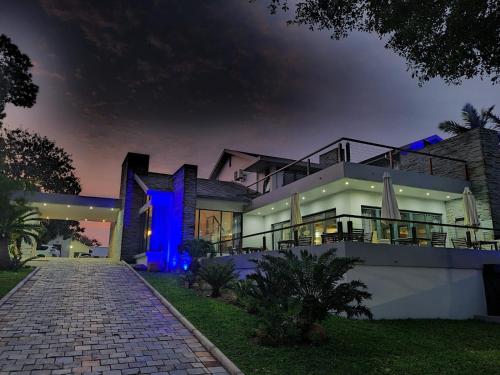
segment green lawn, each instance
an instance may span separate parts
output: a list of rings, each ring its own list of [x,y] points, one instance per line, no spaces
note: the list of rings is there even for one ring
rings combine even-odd
[[[0,271],[0,299],[4,296],[32,271],[32,268],[25,268],[16,272],[12,271]]]
[[[500,325],[471,321],[429,320],[371,321],[350,320],[332,317],[325,324],[330,336],[329,344],[319,347],[302,346],[274,348],[258,346],[249,339],[252,329],[257,325],[255,317],[236,307],[217,300],[198,296],[193,291],[179,287],[174,276],[164,274],[142,273],[145,278],[200,330],[248,375],[273,374],[277,375],[308,374],[320,375],[327,374],[403,374],[407,375],[454,374],[500,374]]]

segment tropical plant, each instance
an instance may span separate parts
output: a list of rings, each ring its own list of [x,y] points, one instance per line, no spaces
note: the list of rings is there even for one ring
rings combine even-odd
[[[43,230],[38,219],[38,211],[28,206],[21,199],[10,203],[6,210],[0,212],[0,269],[6,269],[11,267],[10,253],[9,246],[15,246],[18,250],[22,241],[32,246],[35,240]]]
[[[255,261],[258,268],[257,272],[246,277],[252,282],[244,287],[247,294],[246,303],[250,303],[255,308],[262,324],[257,335],[262,343],[271,344],[305,340],[312,328],[317,329],[319,323],[325,319],[330,313],[344,314],[349,318],[360,316],[372,317],[370,310],[363,304],[364,300],[371,298],[371,294],[366,291],[366,285],[358,280],[343,282],[345,273],[352,269],[360,260],[356,258],[335,257],[335,250],[329,250],[318,257],[303,249],[298,256],[290,250],[282,250],[280,256],[264,255],[262,259]]]
[[[238,273],[236,272],[234,263],[230,261],[226,263],[209,262],[205,262],[200,268],[198,274],[201,280],[202,280],[209,284],[212,290],[211,297],[215,298],[221,296],[221,289],[226,288],[229,284],[237,279]]]
[[[441,131],[455,135],[462,134],[473,129],[480,128],[500,128],[500,118],[493,113],[494,106],[492,106],[487,109],[482,109],[479,114],[474,106],[467,102],[462,109],[462,124],[450,120],[442,122],[438,126]]]
[[[196,275],[201,265],[200,262],[201,258],[207,257],[211,257],[215,255],[215,250],[213,244],[209,241],[202,239],[194,239],[185,242],[181,248],[181,253],[183,258],[188,258],[189,270]]]

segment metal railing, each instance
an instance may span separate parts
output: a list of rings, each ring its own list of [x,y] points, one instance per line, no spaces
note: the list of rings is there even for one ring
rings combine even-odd
[[[364,242],[378,244],[408,245],[488,250],[497,250],[500,243],[494,238],[500,236],[500,230],[486,227],[475,227],[462,225],[437,223],[426,221],[414,221],[399,219],[389,219],[370,216],[342,214],[324,219],[309,221],[294,226],[290,225],[283,227],[240,236],[214,243],[219,256],[279,249],[282,244],[286,247],[311,246],[342,241]],[[335,232],[321,233],[321,243],[314,232],[307,236],[300,230],[305,227],[314,230],[314,224],[323,224],[324,229],[327,223],[335,222]],[[275,235],[280,234],[281,239],[276,241]],[[310,243],[304,242],[305,238],[310,238]],[[288,238],[284,238],[283,233],[287,233]],[[238,246],[234,246],[237,242]]]
[[[397,147],[361,140],[346,137],[342,137],[298,159],[274,171],[246,186],[248,190],[252,190],[261,193],[267,193],[259,190],[259,185],[279,174],[285,172],[293,167],[303,171],[302,176],[294,181],[307,176],[336,163],[347,162],[380,166],[396,169],[468,180],[467,162],[461,159],[419,151],[412,150],[404,147]]]

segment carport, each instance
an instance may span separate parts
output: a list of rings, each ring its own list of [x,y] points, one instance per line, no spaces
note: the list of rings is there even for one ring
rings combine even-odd
[[[36,192],[17,192],[14,197],[17,198],[23,197],[31,206],[38,208],[40,214],[40,218],[48,220],[64,220],[106,222],[110,222],[109,253],[109,258],[119,260],[121,251],[121,236],[123,219],[120,199],[63,194]]]

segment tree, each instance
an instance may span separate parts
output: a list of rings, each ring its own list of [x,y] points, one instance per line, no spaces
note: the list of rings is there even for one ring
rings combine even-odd
[[[25,190],[34,190],[53,193],[73,194],[78,195],[81,191],[81,186],[78,178],[75,174],[75,170],[71,156],[63,149],[47,138],[35,133],[20,129],[2,129],[1,137],[3,146],[0,150],[0,156],[3,161],[4,172],[7,177],[16,181],[22,182]]]
[[[500,128],[500,118],[493,113],[494,105],[487,109],[482,109],[480,113],[470,103],[466,103],[462,109],[462,118],[463,124],[460,124],[454,121],[450,120],[442,122],[438,126],[441,131],[456,135],[461,134],[473,129],[480,128],[487,128],[491,124],[491,128]]]
[[[17,184],[11,181],[4,176],[0,174],[0,269],[6,269],[10,267],[9,246],[16,245],[15,241],[31,244],[34,238],[35,240],[42,230],[42,228],[37,218],[38,211],[30,207],[22,200],[12,201],[12,193],[17,189]]]
[[[0,164],[3,164],[3,169],[6,176],[20,184],[19,190],[33,190],[52,193],[78,194],[82,191],[79,179],[75,174],[72,157],[63,149],[59,147],[51,140],[36,133],[31,133],[27,130],[17,129],[10,130],[5,128],[1,130],[0,145]],[[45,229],[39,240],[44,244],[60,235],[65,239],[72,237],[84,231],[77,221],[49,220],[41,222]]]
[[[481,0],[437,0],[426,2],[415,0],[298,0],[294,6],[295,14],[290,24],[306,25],[311,29],[325,29],[331,31],[333,39],[345,38],[354,31],[377,33],[381,39],[387,40],[386,47],[394,51],[406,60],[408,70],[419,80],[419,84],[439,76],[449,83],[459,84],[461,80],[476,77],[490,77],[493,84],[500,78],[500,5],[499,1]],[[289,11],[289,0],[266,0],[273,14],[279,10]]]
[[[38,91],[38,86],[33,83],[30,70],[33,66],[29,57],[21,52],[17,46],[5,35],[1,33],[0,38],[0,127],[5,116],[5,107],[7,103],[11,103],[16,106],[27,107],[31,107],[35,104]]]

